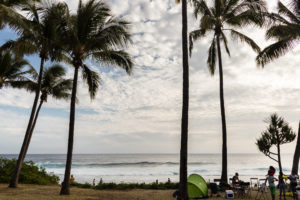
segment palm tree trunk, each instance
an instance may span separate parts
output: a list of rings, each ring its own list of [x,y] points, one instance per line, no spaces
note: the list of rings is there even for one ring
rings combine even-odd
[[[297,142],[294,155],[292,169],[292,174],[298,174],[299,161],[300,155],[300,123],[299,121],[298,133]]]
[[[224,101],[223,82],[223,73],[222,60],[220,44],[220,39],[218,34],[217,36],[217,49],[218,53],[219,69],[220,88],[220,106],[221,110],[222,126],[222,136],[223,140],[222,149],[222,167],[221,182],[226,184],[228,183],[227,166],[227,138],[226,127],[225,108]]]
[[[182,200],[186,200],[188,199],[187,188],[187,168],[188,146],[188,120],[189,98],[189,75],[188,52],[188,46],[187,33],[188,29],[187,24],[187,4],[186,0],[182,0],[182,39],[183,73],[183,98],[182,111],[181,134],[181,138],[180,161],[180,183],[179,188],[180,194],[179,199]]]
[[[28,124],[23,142],[18,158],[15,170],[9,185],[9,187],[14,188],[18,187],[18,183],[19,177],[21,171],[22,165],[26,155],[26,152],[28,148],[30,140],[30,133],[36,110],[39,98],[43,73],[44,64],[45,58],[41,57],[40,70],[38,80],[38,86],[36,90],[36,93],[32,109],[30,117]]]
[[[280,149],[280,145],[278,142],[277,146],[278,154],[278,162],[279,168],[279,172],[282,172],[282,167],[281,160]]]
[[[73,85],[71,98],[70,113],[69,132],[68,145],[67,158],[66,165],[65,169],[64,180],[62,183],[62,185],[60,193],[62,195],[69,195],[70,193],[70,179],[72,160],[73,145],[74,135],[75,115],[75,108],[76,98],[77,86],[78,74],[79,66],[75,66],[75,69],[73,81]]]
[[[42,100],[40,100],[40,103],[38,108],[36,112],[35,118],[34,119],[33,124],[30,131],[29,139],[28,144],[25,151],[25,156],[27,153],[28,149],[32,135],[37,121],[37,119],[39,115],[39,113],[44,101]]]

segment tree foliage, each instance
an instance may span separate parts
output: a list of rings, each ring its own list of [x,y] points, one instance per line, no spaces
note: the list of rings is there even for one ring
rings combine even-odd
[[[27,184],[36,184],[43,185],[54,184],[58,184],[59,178],[59,177],[47,173],[44,168],[40,168],[35,165],[32,161],[27,161],[23,163],[23,169],[20,175],[20,183]],[[15,166],[16,165],[16,161],[15,159],[11,160],[4,158],[0,158],[0,183],[9,183],[12,174]]]
[[[266,39],[272,39],[276,41],[267,47],[259,53],[256,59],[258,65],[264,66],[266,64],[282,56],[288,52],[298,44],[300,39],[300,0],[291,0],[289,6],[285,6],[280,0],[278,3],[278,13],[272,13],[267,15],[273,23],[269,28],[266,33]]]
[[[20,84],[20,87],[18,88],[24,88],[24,85],[21,84],[22,82],[31,80],[30,79],[30,78],[35,76],[35,70],[25,59],[21,58],[16,58],[11,52],[7,51],[1,51],[0,54],[0,90],[3,86],[10,87],[15,87],[16,84]]]
[[[280,117],[275,113],[274,112],[269,118],[264,121],[269,124],[266,130],[261,133],[261,137],[257,139],[256,144],[258,148],[260,151],[271,159],[279,163],[279,166],[281,170],[280,153],[280,145],[286,144],[291,142],[295,139],[296,135],[295,133],[289,125],[284,119],[284,118]],[[276,153],[272,151],[272,147],[276,147],[277,151]]]

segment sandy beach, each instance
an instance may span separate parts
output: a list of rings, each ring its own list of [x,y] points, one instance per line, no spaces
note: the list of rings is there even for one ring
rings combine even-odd
[[[85,189],[73,187],[71,189],[71,196],[59,196],[60,186],[50,186],[30,185],[20,184],[18,189],[14,189],[8,188],[8,184],[0,184],[0,200],[63,200],[176,200],[172,196],[174,190],[143,190],[139,189],[129,190],[103,190]],[[255,199],[257,192],[252,190],[250,199]],[[208,198],[211,200],[217,200],[224,199],[221,193],[221,197]],[[276,199],[279,199],[278,195],[280,191],[277,191]],[[267,192],[266,196],[270,199],[269,192]],[[236,197],[235,199],[241,199]]]
[[[19,184],[19,188],[15,189],[8,188],[8,184],[0,184],[0,200],[57,200],[94,200],[175,200],[172,196],[174,190],[123,190],[102,190],[84,189],[72,187],[70,196],[59,196],[60,186],[50,186],[28,185]]]

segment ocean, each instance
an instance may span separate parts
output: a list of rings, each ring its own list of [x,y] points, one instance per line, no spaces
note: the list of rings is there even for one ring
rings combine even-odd
[[[103,182],[114,182],[118,183],[122,182],[147,183],[158,181],[165,182],[169,179],[174,182],[179,180],[179,154],[73,154],[72,173],[76,181],[82,183],[92,183],[93,179],[97,182],[102,178]],[[262,154],[228,154],[228,177],[231,178],[237,171],[241,180],[245,181],[249,181],[251,177],[258,178],[264,178],[267,173],[268,167],[272,164],[277,170],[276,176],[278,173],[278,164]],[[190,154],[188,158],[188,174],[196,173],[199,174],[208,181],[213,181],[214,178],[220,178],[221,172],[221,154]],[[53,173],[60,177],[61,182],[64,174],[66,155],[62,154],[28,154],[25,160],[31,160],[39,167],[45,168],[48,173]],[[290,174],[293,156],[292,154],[282,154],[282,162],[283,170],[286,174]],[[0,154],[0,157],[10,158],[17,158],[17,154]]]

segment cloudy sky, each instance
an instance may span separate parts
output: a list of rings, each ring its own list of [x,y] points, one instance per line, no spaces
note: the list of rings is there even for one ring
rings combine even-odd
[[[74,153],[179,153],[182,93],[181,30],[181,14],[180,5],[176,5],[174,0],[107,0],[115,15],[123,17],[132,23],[131,30],[134,43],[128,50],[134,58],[135,66],[133,76],[127,76],[123,71],[116,68],[107,68],[91,61],[86,61],[89,65],[100,73],[103,82],[95,100],[90,101],[86,86],[80,81],[78,94],[79,102],[76,115]],[[255,140],[266,127],[263,120],[275,111],[290,123],[294,130],[298,129],[300,101],[300,69],[300,45],[283,57],[268,65],[263,69],[257,67],[255,63],[255,54],[247,45],[237,42],[230,42],[231,58],[223,53],[225,99],[228,137],[228,152],[233,153],[258,153]],[[211,36],[196,43],[190,63],[189,153],[221,153],[221,125],[219,99],[219,81],[218,76],[210,76],[206,65],[207,51]],[[6,88],[0,91],[0,153],[18,153],[22,143],[34,96],[25,91]],[[59,101],[50,98],[42,109],[29,149],[29,153],[66,153],[69,115],[69,102]],[[253,37],[262,48],[271,42],[264,39],[264,30],[258,30],[253,26],[241,31]],[[1,43],[10,38],[17,36],[7,28],[0,32]],[[191,8],[189,8],[189,30],[195,29],[198,24],[192,19]],[[284,152],[289,153],[294,152],[295,142],[282,147]],[[76,10],[78,0],[66,0],[72,11]],[[29,61],[38,68],[40,62],[36,56],[30,56]],[[271,0],[269,4],[270,9],[275,9],[276,0]],[[72,67],[66,66],[68,70],[68,76],[73,77]]]

